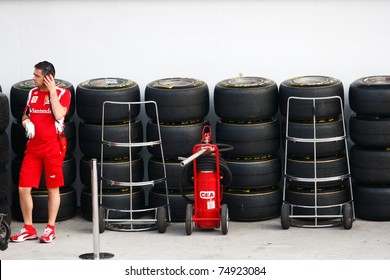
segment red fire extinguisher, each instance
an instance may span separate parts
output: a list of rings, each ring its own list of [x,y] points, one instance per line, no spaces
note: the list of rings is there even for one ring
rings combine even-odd
[[[226,204],[221,205],[223,191],[223,187],[227,186],[231,183],[232,175],[225,161],[220,156],[220,150],[226,151],[234,148],[230,145],[224,144],[212,144],[211,126],[207,125],[203,128],[201,143],[194,146],[192,155],[181,162],[182,166],[187,167],[183,172],[184,176],[187,176],[187,182],[192,180],[194,189],[194,198],[192,203],[187,204],[186,213],[186,224],[185,226],[187,235],[191,234],[195,225],[197,228],[206,229],[212,229],[221,227],[222,233],[225,235],[228,231],[228,208]],[[192,169],[193,175],[188,178],[189,168]]]

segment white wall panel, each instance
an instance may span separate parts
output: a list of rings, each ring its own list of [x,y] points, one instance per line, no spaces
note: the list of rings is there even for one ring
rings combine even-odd
[[[273,79],[278,83],[293,76],[314,74],[334,76],[342,80],[345,85],[362,76],[388,73],[390,63],[388,35],[390,2],[382,0],[365,1],[287,0],[175,0],[145,0],[119,0],[107,1],[103,0],[57,1],[14,0],[0,2],[0,58],[2,69],[0,80],[4,92],[8,93],[13,83],[31,77],[34,63],[46,59],[52,61],[57,68],[58,77],[69,81],[75,85],[86,79],[107,76],[119,76],[129,78],[139,83],[142,90],[148,82],[159,78],[177,76],[195,77],[205,80],[212,89],[218,81],[239,74],[261,76]]]

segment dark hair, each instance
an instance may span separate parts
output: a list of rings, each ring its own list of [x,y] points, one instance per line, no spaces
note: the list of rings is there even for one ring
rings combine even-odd
[[[42,74],[45,76],[49,74],[51,74],[54,78],[55,74],[55,69],[52,63],[51,63],[47,61],[43,61],[38,63],[34,66],[37,70],[38,69],[42,70]]]

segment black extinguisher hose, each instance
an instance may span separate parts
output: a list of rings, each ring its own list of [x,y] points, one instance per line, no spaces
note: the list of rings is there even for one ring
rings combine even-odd
[[[184,199],[193,204],[194,200],[188,197],[188,194],[184,193],[184,187],[188,188],[191,187],[193,188],[193,162],[188,163],[190,164],[185,165],[181,176],[179,189]],[[202,155],[197,158],[197,171],[210,171],[214,172],[216,169],[216,157],[211,154],[214,152],[209,152]],[[222,177],[221,183],[221,187],[225,187],[229,186],[232,181],[232,174],[225,160],[220,157],[219,160],[220,170],[220,174]],[[224,144],[217,144],[218,148],[221,147],[220,152],[228,151],[233,149],[232,145]]]

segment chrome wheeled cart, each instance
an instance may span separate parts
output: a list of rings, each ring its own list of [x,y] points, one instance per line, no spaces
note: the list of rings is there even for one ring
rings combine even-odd
[[[154,101],[132,102],[120,102],[106,101],[103,103],[102,118],[101,155],[101,160],[99,183],[99,207],[98,211],[99,221],[99,232],[102,233],[106,229],[118,231],[140,231],[156,229],[160,233],[164,233],[171,219],[166,172],[159,122],[157,105]],[[158,139],[146,142],[132,142],[132,138],[131,119],[128,120],[128,142],[115,142],[109,140],[110,136],[105,134],[105,115],[106,105],[115,105],[128,106],[129,116],[131,116],[130,111],[133,105],[154,106],[158,128]],[[131,149],[157,145],[160,147],[163,169],[163,177],[153,180],[138,182],[133,181],[133,173],[131,163],[133,150]],[[104,176],[104,146],[113,147],[121,147],[128,148],[130,161],[129,170],[129,181],[119,181],[113,180]],[[133,203],[133,189],[151,187],[157,184],[165,184],[166,196],[166,204],[162,206],[139,209],[135,209]],[[103,183],[114,188],[128,188],[130,193],[129,200],[129,209],[108,208],[103,205]],[[111,218],[113,213],[120,216],[124,215],[127,218]]]
[[[347,137],[342,99],[338,96],[312,98],[294,97],[293,96],[288,99],[287,105],[285,149],[284,158],[283,187],[283,202],[281,208],[281,225],[283,229],[287,229],[291,226],[306,227],[327,227],[341,225],[346,229],[352,229],[352,224],[355,219],[354,205],[348,151]],[[329,177],[318,177],[317,143],[329,143],[338,141],[343,141],[347,165],[347,171],[340,175]],[[318,120],[316,118],[316,101],[325,99],[337,99],[341,109],[341,118],[343,129],[342,135],[335,135],[331,137],[317,137],[317,132],[316,125]],[[309,178],[298,177],[288,174],[288,147],[289,142],[300,143],[313,143],[313,153],[312,157],[314,170],[314,176]],[[293,137],[289,132],[289,128],[290,120],[289,120],[291,101],[295,99],[308,102],[312,101],[313,120],[309,123],[313,129],[313,137],[308,138],[304,137]],[[319,184],[334,181],[340,181],[348,190],[349,196],[345,201],[335,204],[332,203],[328,204],[318,202]],[[286,192],[289,186],[287,184],[288,180],[312,186],[310,191],[314,193],[314,200],[313,204],[305,205],[293,203],[286,198]],[[309,211],[310,214],[304,213]]]

